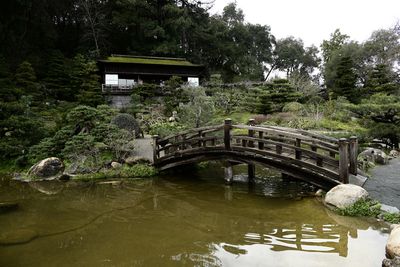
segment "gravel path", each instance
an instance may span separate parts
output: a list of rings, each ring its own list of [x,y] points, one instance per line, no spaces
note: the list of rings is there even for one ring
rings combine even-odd
[[[364,187],[370,194],[374,198],[387,205],[394,206],[400,209],[400,158],[397,158],[390,160],[388,165],[379,165],[371,170],[371,178],[367,180],[367,181]]]

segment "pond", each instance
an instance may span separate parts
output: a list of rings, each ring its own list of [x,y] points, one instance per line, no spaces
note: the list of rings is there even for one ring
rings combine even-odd
[[[131,179],[115,182],[52,182],[29,184],[3,179],[0,183],[0,201],[18,201],[20,208],[0,215],[0,266],[215,266],[380,266],[384,253],[388,229],[377,222],[340,216],[329,211],[315,198],[307,197],[307,191],[314,190],[310,186],[296,182],[283,181],[274,177],[265,177],[250,188],[243,180],[244,176],[236,175],[237,182],[230,186],[224,185],[222,169],[216,164],[203,169],[150,179]]]

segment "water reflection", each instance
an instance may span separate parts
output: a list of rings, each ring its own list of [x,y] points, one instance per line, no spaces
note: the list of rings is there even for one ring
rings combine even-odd
[[[258,183],[250,190],[247,184],[236,184],[230,187],[224,185],[223,181],[207,175],[175,177],[151,180],[125,181],[119,184],[71,183],[64,184],[60,192],[50,195],[24,184],[9,184],[0,186],[0,201],[19,194],[21,211],[0,215],[0,238],[5,233],[12,234],[23,228],[31,229],[38,234],[37,238],[26,244],[10,246],[0,246],[0,266],[190,266],[319,266],[320,261],[326,262],[325,266],[348,265],[377,266],[384,255],[385,234],[370,227],[381,227],[361,220],[348,219],[330,213],[314,199],[308,198],[294,200],[287,197],[279,197],[272,188],[282,188],[282,185],[270,186],[272,182]],[[298,187],[302,185],[289,185]]]

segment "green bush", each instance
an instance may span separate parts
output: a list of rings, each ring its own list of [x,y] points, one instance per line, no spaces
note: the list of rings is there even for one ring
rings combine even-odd
[[[282,112],[292,112],[296,113],[302,111],[303,109],[303,105],[301,103],[295,102],[290,102],[286,104],[285,104],[282,110]]]
[[[170,122],[172,123],[166,122],[162,122],[160,123],[155,123],[150,126],[151,127],[149,131],[150,134],[153,135],[157,135],[162,138],[173,134],[178,133],[184,130],[185,128],[184,126],[179,124],[175,122]]]
[[[132,115],[125,113],[121,113],[117,115],[111,120],[111,123],[115,124],[118,128],[126,130],[130,132],[134,132],[135,133],[135,137],[137,138],[140,136],[141,132],[141,130],[138,122]]]

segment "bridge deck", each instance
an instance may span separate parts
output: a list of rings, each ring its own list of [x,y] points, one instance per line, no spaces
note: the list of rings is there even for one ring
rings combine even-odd
[[[205,127],[187,131],[161,139],[157,137],[154,138],[154,165],[161,170],[172,168],[180,165],[215,159],[233,159],[247,163],[256,162],[270,166],[295,177],[309,181],[316,184],[327,184],[331,186],[341,183],[348,183],[349,172],[356,175],[357,163],[357,140],[355,136],[347,140],[328,137],[301,130],[287,128],[266,126],[255,126],[252,120],[246,125],[232,125],[231,120],[226,120],[224,125]]]

